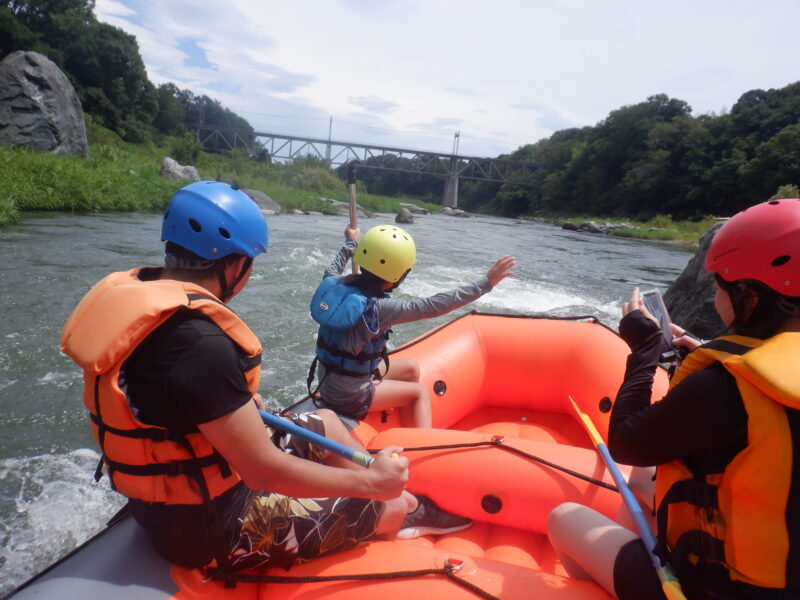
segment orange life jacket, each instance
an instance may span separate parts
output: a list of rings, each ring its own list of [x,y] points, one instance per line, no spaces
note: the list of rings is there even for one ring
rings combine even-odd
[[[238,483],[240,479],[200,432],[185,433],[143,423],[133,413],[119,377],[122,365],[145,338],[180,309],[194,310],[213,321],[237,344],[250,359],[244,371],[249,390],[253,393],[257,392],[260,375],[261,346],[255,335],[235,313],[200,285],[172,280],[141,281],[139,269],[109,275],[94,286],[81,301],[68,319],[61,336],[61,349],[84,370],[84,404],[89,411],[93,433],[101,451],[113,488],[126,496],[144,501],[171,504],[200,504],[215,498]]]
[[[656,481],[656,499],[660,551],[678,566],[682,560],[694,564],[701,560],[719,565],[727,570],[730,580],[767,588],[800,590],[800,363],[800,333],[783,333],[764,341],[741,336],[728,336],[714,340],[690,353],[676,372],[670,386],[676,385],[691,374],[718,362],[734,376],[747,414],[747,444],[727,465],[721,473],[694,473],[684,461],[678,460],[659,466]]]

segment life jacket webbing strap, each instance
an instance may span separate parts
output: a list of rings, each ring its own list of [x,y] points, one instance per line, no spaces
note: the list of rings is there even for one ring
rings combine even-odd
[[[503,438],[486,441],[469,443],[437,445],[417,447],[404,448],[403,452],[437,450],[444,449],[467,448],[475,448],[485,446],[492,446],[500,448],[527,458],[551,468],[572,476],[584,481],[615,492],[619,492],[619,489],[614,485],[551,462],[547,460],[503,443]],[[370,454],[377,454],[380,450],[378,449],[367,449]]]
[[[698,530],[692,530],[684,533],[679,537],[672,552],[673,559],[679,563],[687,560],[688,555],[692,554],[702,558],[704,560],[725,563],[725,555],[724,542],[706,532]]]
[[[191,302],[195,300],[208,300],[214,302],[231,310],[226,304],[213,296],[200,293],[188,293],[187,298],[189,301],[189,305],[191,305]]]
[[[148,439],[155,442],[172,441],[184,445],[185,434],[190,432],[158,427],[138,427],[134,429],[121,429],[109,426],[103,423],[100,417],[95,414],[90,414],[90,418],[98,427],[102,427],[104,431],[122,437],[137,439]]]
[[[317,346],[322,349],[333,355],[349,359],[365,362],[384,357],[385,351],[371,353],[361,352],[357,354],[353,354],[339,349],[332,345],[325,342],[320,335],[317,339]]]
[[[127,475],[138,476],[147,476],[164,475],[170,477],[181,475],[185,475],[195,478],[202,468],[218,465],[221,467],[221,456],[215,453],[199,458],[194,458],[172,461],[164,463],[155,463],[144,465],[132,465],[111,460],[106,456],[104,460],[108,467],[110,472],[119,472]]]
[[[751,347],[736,343],[729,340],[721,339],[714,339],[702,345],[702,348],[707,349],[715,350],[734,355],[743,355],[752,349]]]
[[[421,577],[431,575],[444,575],[457,584],[486,600],[500,600],[497,597],[455,574],[460,566],[455,566],[448,560],[443,568],[378,573],[370,573],[346,575],[314,576],[273,576],[226,572],[220,569],[214,570],[209,575],[210,579],[224,580],[228,588],[239,582],[246,583],[285,583],[289,584],[330,582],[341,581],[357,581],[386,580]]]
[[[718,488],[700,479],[696,478],[679,481],[673,484],[662,499],[656,513],[658,538],[654,552],[664,562],[673,558],[679,561],[684,557],[678,552],[678,545],[671,552],[668,546],[666,537],[667,533],[668,516],[669,506],[676,503],[685,502],[700,508],[718,509]],[[724,548],[723,551],[723,558],[713,560],[724,560]]]

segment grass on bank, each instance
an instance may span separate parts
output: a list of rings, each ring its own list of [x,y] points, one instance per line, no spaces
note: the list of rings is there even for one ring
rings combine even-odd
[[[718,217],[708,215],[696,220],[690,220],[674,221],[670,215],[658,215],[648,220],[640,221],[623,218],[584,217],[550,218],[546,221],[559,225],[568,222],[578,225],[588,221],[592,221],[599,225],[608,224],[624,226],[609,230],[608,235],[654,241],[673,243],[688,247],[696,246],[700,237],[719,221]]]
[[[345,184],[320,160],[300,160],[288,165],[254,161],[242,150],[236,150],[227,155],[202,153],[190,134],[181,138],[165,138],[158,143],[135,145],[124,142],[114,133],[95,124],[87,117],[87,130],[90,146],[90,157],[60,156],[18,148],[13,149],[0,147],[0,226],[18,221],[22,211],[61,211],[83,213],[102,211],[161,211],[175,191],[187,183],[168,180],[159,174],[164,157],[169,156],[183,163],[195,166],[203,179],[234,180],[244,188],[259,190],[274,199],[285,212],[293,209],[338,214],[334,206],[319,199],[328,198],[349,203],[349,194]],[[393,213],[400,210],[402,202],[413,202],[432,211],[441,210],[440,206],[418,201],[397,199],[367,193],[359,182],[357,195],[358,205],[371,212]]]

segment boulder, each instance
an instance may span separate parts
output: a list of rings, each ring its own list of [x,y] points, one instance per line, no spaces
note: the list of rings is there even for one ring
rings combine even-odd
[[[395,220],[396,223],[410,224],[414,224],[414,218],[410,211],[406,208],[401,208],[397,214]]]
[[[179,181],[183,180],[196,181],[202,180],[196,168],[192,166],[183,166],[173,159],[169,157],[165,157],[160,171],[160,175],[169,179]]]
[[[82,107],[74,88],[61,70],[44,55],[30,51],[18,51],[10,54],[0,61],[0,145],[10,147],[24,146],[34,150],[50,152],[54,154],[68,154],[86,157],[89,149]]]
[[[277,215],[281,213],[281,207],[274,200],[264,193],[257,190],[247,189],[241,190],[250,197],[261,208],[264,213],[271,215]]]
[[[704,269],[705,258],[713,237],[723,223],[717,223],[700,238],[698,249],[681,274],[664,294],[664,301],[672,321],[699,337],[708,339],[718,334],[724,326],[714,307],[715,292],[712,274]]]
[[[400,203],[400,206],[409,210],[413,214],[420,214],[425,215],[430,214],[428,210],[424,208],[411,203]]]
[[[617,229],[624,228],[638,228],[630,223],[615,224],[607,222],[603,224],[599,224],[593,221],[588,221],[576,224],[569,222],[564,222],[561,229],[572,231],[583,231],[598,234],[606,234]]]
[[[332,199],[319,197],[319,199],[334,206],[340,215],[349,216],[350,212],[350,206],[349,202],[344,202]],[[356,211],[357,217],[370,218],[374,215],[357,204],[356,205]]]

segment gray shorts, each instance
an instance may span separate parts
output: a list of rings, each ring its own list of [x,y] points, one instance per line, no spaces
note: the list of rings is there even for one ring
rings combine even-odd
[[[319,363],[319,379],[321,383],[317,392],[319,397],[315,402],[317,406],[331,409],[335,412],[360,420],[364,418],[372,404],[375,388],[371,374],[360,377],[354,377],[327,370],[323,364]]]

